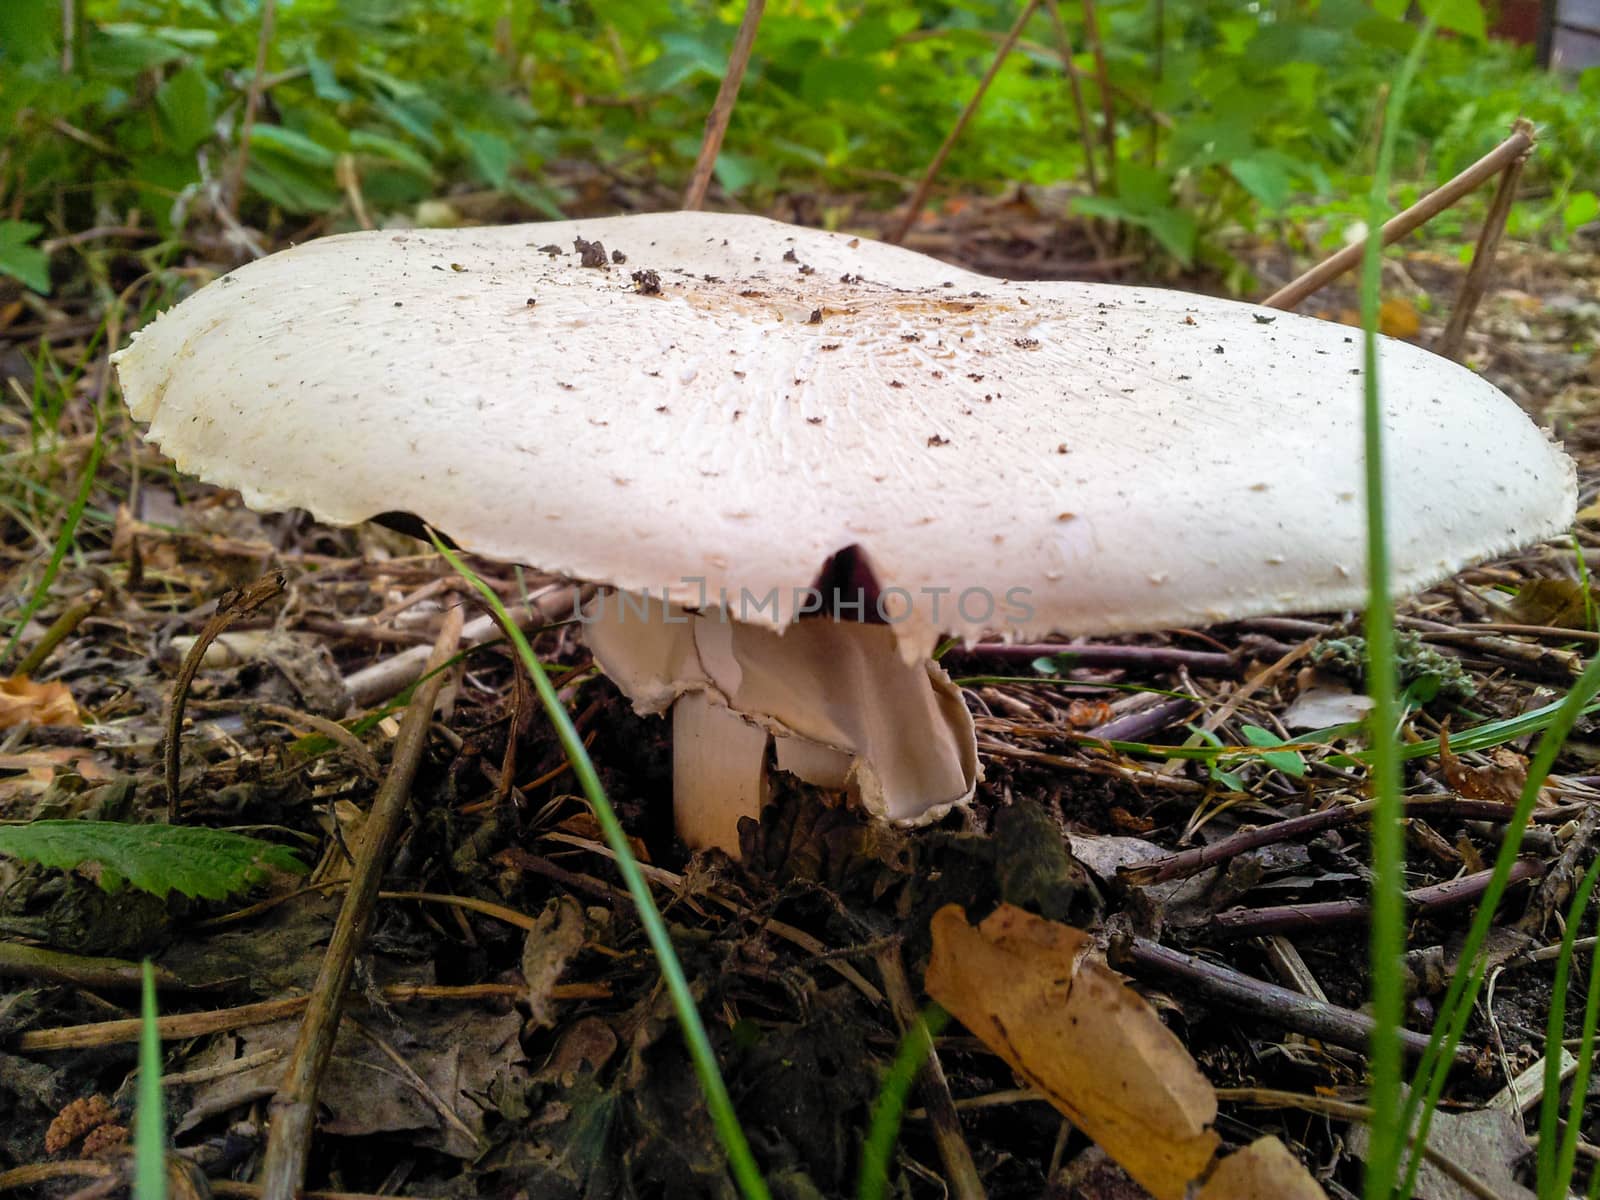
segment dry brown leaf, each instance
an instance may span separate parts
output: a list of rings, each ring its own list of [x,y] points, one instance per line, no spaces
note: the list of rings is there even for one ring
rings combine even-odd
[[[525,941],[522,957],[522,969],[527,988],[527,999],[533,1020],[540,1025],[553,1025],[552,990],[568,966],[583,947],[585,940],[585,917],[582,909],[571,897],[552,899],[537,918]]]
[[[1509,603],[1508,608],[1513,620],[1523,624],[1583,630],[1589,629],[1590,594],[1578,581],[1562,578],[1538,578],[1525,583]]]
[[[26,723],[41,725],[75,725],[81,722],[78,709],[68,688],[60,682],[35,683],[23,675],[0,679],[0,730]]]
[[[948,905],[935,914],[932,924],[933,951],[926,979],[927,991],[1108,1153],[1158,1200],[1179,1200],[1212,1159],[1219,1139],[1209,1128],[1216,1115],[1215,1093],[1179,1040],[1163,1024],[1151,1008],[1104,965],[1088,957],[1094,942],[1080,931],[1004,905],[974,929],[959,906]]]
[[[1503,746],[1489,751],[1490,764],[1479,767],[1467,766],[1451,751],[1448,730],[1441,730],[1439,758],[1446,784],[1461,797],[1510,804],[1517,804],[1527,780],[1527,759]]]
[[[1402,297],[1392,297],[1381,301],[1378,324],[1379,332],[1387,336],[1402,338],[1415,337],[1420,330],[1420,316],[1414,304],[1409,300]],[[1340,323],[1356,327],[1362,326],[1361,313],[1356,309],[1340,309],[1336,317]]]
[[[1326,1200],[1326,1194],[1299,1159],[1276,1137],[1265,1136],[1220,1161],[1195,1200]]]

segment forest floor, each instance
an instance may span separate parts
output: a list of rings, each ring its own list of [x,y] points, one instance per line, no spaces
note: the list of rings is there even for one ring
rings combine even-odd
[[[800,786],[785,790],[738,862],[687,854],[673,838],[665,722],[639,717],[592,665],[571,624],[545,628],[536,639],[643,860],[709,1024],[743,1123],[778,1195],[851,1195],[868,1111],[903,1031],[887,995],[906,977],[920,1002],[932,913],[955,902],[975,921],[1003,901],[1091,931],[1224,1095],[1216,1128],[1229,1147],[1276,1133],[1337,1197],[1358,1189],[1360,1137],[1316,1101],[1362,1098],[1363,1043],[1311,1033],[1270,982],[1336,1009],[1359,1010],[1368,991],[1362,901],[1369,883],[1360,775],[1328,762],[1335,746],[1205,763],[1159,753],[1190,738],[1246,746],[1250,725],[1284,740],[1359,713],[1347,612],[1122,639],[1123,661],[1044,674],[970,650],[946,659],[978,716],[985,778],[971,810],[910,833],[870,826]],[[438,556],[383,528],[327,529],[298,514],[256,515],[231,494],[182,478],[137,435],[109,389],[101,310],[8,303],[0,294],[0,420],[5,421],[4,547],[13,600],[33,587],[96,444],[95,407],[106,397],[105,453],[71,553],[20,649],[65,615],[68,633],[32,674],[0,707],[0,818],[165,819],[161,747],[179,665],[226,591],[283,571],[284,591],[232,627],[189,688],[181,749],[183,822],[247,829],[300,849],[315,868],[234,903],[103,892],[90,874],[0,862],[0,1181],[67,1195],[92,1182],[131,1114],[136,1035],[114,1022],[138,1013],[134,973],[100,960],[152,958],[164,973],[167,1095],[175,1142],[221,1194],[258,1168],[270,1100],[297,1035],[299,1011],[260,1004],[307,993],[322,961],[361,824],[395,741],[408,674],[386,663],[429,643],[464,588]],[[546,721],[516,707],[512,657],[496,639],[475,647],[446,681],[320,1100],[308,1186],[344,1192],[452,1196],[731,1195],[716,1142],[640,925]],[[1600,253],[1507,246],[1467,344],[1467,359],[1565,440],[1583,479],[1576,534],[1470,570],[1400,606],[1407,676],[1439,693],[1406,719],[1409,742],[1501,722],[1560,700],[1594,643],[1582,589],[1600,551]],[[1526,1183],[1529,1120],[1505,1089],[1541,1057],[1564,900],[1600,836],[1600,740],[1586,718],[1556,764],[1494,931],[1491,980],[1446,1093],[1434,1145],[1497,1196]],[[1120,1200],[1146,1195],[978,1039],[953,1025],[935,1043],[963,1139],[989,1196]],[[1409,885],[1470,901],[1495,853],[1534,740],[1527,735],[1407,762]],[[994,274],[1135,279],[1139,271],[1034,206],[981,200],[918,229],[909,244]],[[1438,333],[1463,269],[1451,253],[1394,251],[1385,274],[1386,324],[1425,346]],[[1471,903],[1417,911],[1409,927],[1410,1027],[1426,1031]],[[907,1196],[945,1196],[949,1146],[919,1106],[906,1120],[891,1174]],[[508,603],[562,596],[563,582],[483,561],[475,564]],[[1181,961],[1139,951],[1156,943],[1234,972],[1247,998],[1219,998]],[[35,438],[27,401],[60,386],[59,424]],[[1355,306],[1346,280],[1301,307],[1337,320]],[[1264,292],[1291,273],[1281,254],[1249,253]],[[133,280],[113,249],[101,258],[115,287]],[[1430,1174],[1422,1195],[1473,1194]],[[1319,811],[1338,814],[1313,830],[1281,823]],[[1199,845],[1217,848],[1207,863],[1169,858]],[[1137,752],[1097,744],[1111,725]],[[64,702],[82,719],[38,724]],[[1190,698],[1114,690],[1131,682]]]

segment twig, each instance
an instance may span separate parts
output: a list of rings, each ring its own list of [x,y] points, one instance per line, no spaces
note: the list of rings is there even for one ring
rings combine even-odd
[[[184,660],[175,682],[172,702],[169,709],[164,746],[164,762],[169,824],[178,824],[180,796],[180,738],[187,695],[208,646],[238,618],[252,614],[285,591],[286,580],[282,571],[275,571],[243,589],[230,589],[219,597],[214,615],[206,622]]]
[[[985,1191],[961,1128],[960,1119],[939,1059],[920,1014],[902,963],[899,944],[895,943],[881,948],[875,956],[884,985],[884,992],[904,1036],[917,1036],[927,1041],[927,1056],[917,1078],[917,1088],[930,1121],[952,1195],[958,1200],[984,1200]]]
[[[1435,352],[1445,357],[1458,360],[1467,329],[1486,289],[1497,251],[1516,195],[1521,173],[1531,151],[1518,155],[1505,167],[1483,223],[1471,262],[1445,329],[1434,347]],[[1534,136],[1534,127],[1525,119],[1520,117],[1514,125],[1514,130]]]
[[[120,959],[84,956],[0,940],[0,976],[12,976],[88,989],[121,990],[137,990],[143,981],[141,964]],[[165,989],[182,986],[179,980],[164,968],[156,968],[157,985]]]
[[[1060,12],[1059,0],[1043,0],[1056,35],[1062,68],[1069,81],[1084,154],[1086,180],[1091,194],[1099,195],[1099,187],[1095,159],[1094,134],[1083,92],[1081,77],[1074,63],[1071,41]]]
[[[90,589],[81,599],[66,610],[47,628],[38,641],[15,667],[15,675],[30,676],[45,662],[56,647],[77,628],[79,624],[99,606],[104,594],[98,589]]]
[[[1113,94],[1100,31],[1095,0],[1082,0],[1085,33],[1093,56],[1101,100],[1103,125],[1102,134],[1105,150],[1107,192],[1113,196],[1118,192],[1115,138],[1115,116]]]
[[[1334,807],[1261,826],[1243,829],[1218,841],[1118,869],[1118,879],[1129,885],[1142,886],[1190,877],[1216,864],[1252,850],[1306,836],[1364,819],[1375,807],[1370,800]],[[1405,806],[1407,815],[1440,815],[1464,820],[1509,821],[1514,814],[1514,805],[1491,801],[1471,800],[1449,797],[1408,797]],[[1547,823],[1562,822],[1572,817],[1572,807],[1537,811],[1533,820]]]
[[[387,860],[388,849],[405,807],[425,746],[443,676],[438,670],[453,655],[463,629],[460,607],[450,609],[427,664],[434,673],[419,686],[402,720],[387,778],[377,794],[365,824],[355,866],[289,1064],[271,1104],[271,1125],[260,1178],[266,1200],[294,1200],[303,1187],[320,1078],[331,1055],[357,952],[364,939]]]
[[[1253,935],[1310,930],[1364,922],[1370,916],[1370,902],[1364,898],[1293,905],[1233,909],[1215,914],[1211,926],[1219,932],[1231,935]],[[1409,890],[1405,894],[1406,903],[1420,914],[1431,914],[1479,898],[1487,888],[1494,872],[1487,869],[1437,884]],[[1513,864],[1507,881],[1508,885],[1540,877],[1546,872],[1546,864],[1540,860],[1522,859]]]
[[[302,725],[313,730],[337,744],[350,758],[362,774],[372,781],[382,780],[382,769],[376,757],[348,728],[329,719],[270,702],[256,702],[247,706],[262,714],[276,718],[290,725]]]
[[[1586,867],[1596,839],[1600,834],[1600,808],[1591,806],[1586,808],[1577,823],[1577,827],[1535,892],[1525,912],[1514,926],[1519,930],[1537,938],[1557,911],[1564,908]]]
[[[1370,1015],[1328,1003],[1137,936],[1124,936],[1112,939],[1106,957],[1113,966],[1144,975],[1161,974],[1181,979],[1208,997],[1232,1008],[1265,1018],[1284,1029],[1355,1050],[1366,1050],[1375,1023]],[[1428,1048],[1428,1036],[1402,1029],[1401,1042],[1409,1052],[1420,1055]],[[1465,1049],[1457,1049],[1457,1060],[1466,1061],[1470,1053]]]
[[[163,1016],[156,1019],[157,1033],[164,1042],[273,1023],[301,1013],[311,1001],[308,994],[207,1011]],[[137,1042],[143,1025],[138,1017],[24,1032],[16,1038],[14,1049],[20,1053],[39,1053]],[[492,998],[518,999],[526,994],[525,986],[509,984],[489,984],[460,986],[414,985],[385,986],[381,994],[390,1003],[417,1001],[470,1001]],[[608,986],[595,984],[557,984],[551,994],[558,999],[605,999],[610,993]],[[363,997],[352,994],[351,1003],[364,1003]]]
[[[727,68],[706,123],[700,150],[682,205],[684,210],[697,211],[702,208],[756,38],[766,0],[746,0],[746,8],[732,47]]]
[[[1084,736],[1110,741],[1142,741],[1169,727],[1193,712],[1199,702],[1191,697],[1177,697],[1163,700],[1147,708],[1114,719],[1084,731]]]
[[[935,178],[955,144],[967,126],[1041,0],[1026,0],[1021,12],[997,49],[991,64],[964,108],[929,162],[913,193],[899,222],[887,235],[886,240],[894,244],[902,242],[925,206]]]
[[[1068,669],[1080,668],[1167,669],[1182,667],[1207,674],[1238,675],[1240,664],[1236,655],[1214,651],[1201,651],[1163,646],[1102,645],[1045,643],[1029,644],[977,643],[969,648],[952,650],[945,658],[956,661],[971,658],[983,658],[1009,662],[1030,662],[1040,657],[1066,659],[1061,665]]]
[[[1513,161],[1525,155],[1533,144],[1533,137],[1522,128],[1515,128],[1512,134],[1493,150],[1440,187],[1389,220],[1382,228],[1382,242],[1386,246],[1409,234],[1491,178],[1503,171]],[[1275,292],[1260,303],[1265,307],[1292,310],[1311,295],[1358,264],[1365,247],[1359,242],[1347,246]]]
[[[265,80],[267,59],[272,38],[276,9],[276,0],[262,0],[255,67],[246,97],[245,109],[240,128],[238,149],[231,167],[220,213],[227,219],[225,223],[233,223],[237,216],[245,172],[249,157],[251,139]]]
[[[369,707],[387,699],[413,683],[424,673],[429,656],[428,647],[415,646],[357,671],[344,678],[344,684],[356,706]],[[523,628],[549,623],[571,616],[580,604],[584,593],[573,587],[557,583],[531,596],[528,605],[510,608],[511,617]],[[499,632],[490,617],[478,617],[467,623],[462,630],[462,644],[470,648],[496,636]]]

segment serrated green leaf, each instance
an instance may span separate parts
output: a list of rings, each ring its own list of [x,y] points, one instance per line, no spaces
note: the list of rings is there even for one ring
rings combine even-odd
[[[163,898],[173,889],[190,898],[222,899],[242,891],[264,879],[272,869],[300,873],[308,869],[289,849],[263,840],[223,830],[198,827],[73,820],[48,820],[0,828],[0,854],[60,869],[74,869],[90,863],[100,866],[102,887],[124,878],[130,886]]]

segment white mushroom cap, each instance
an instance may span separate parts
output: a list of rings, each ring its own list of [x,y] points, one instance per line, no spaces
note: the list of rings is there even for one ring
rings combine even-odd
[[[211,284],[142,331],[116,361],[129,407],[177,464],[263,508],[303,507],[334,523],[409,509],[477,552],[696,606],[724,595],[736,618],[780,627],[789,624],[825,559],[855,545],[889,594],[903,653],[920,658],[936,631],[1104,634],[1364,602],[1360,335],[1340,325],[1192,294],[1094,284],[999,282],[887,245],[737,215],[681,213],[482,229],[360,233],[317,240],[246,266]],[[1394,585],[1405,592],[1565,527],[1576,503],[1573,465],[1507,397],[1466,369],[1404,343],[1382,347]],[[572,247],[577,236],[627,254],[626,266],[582,267]],[[661,292],[645,295],[629,275],[657,271]]]

